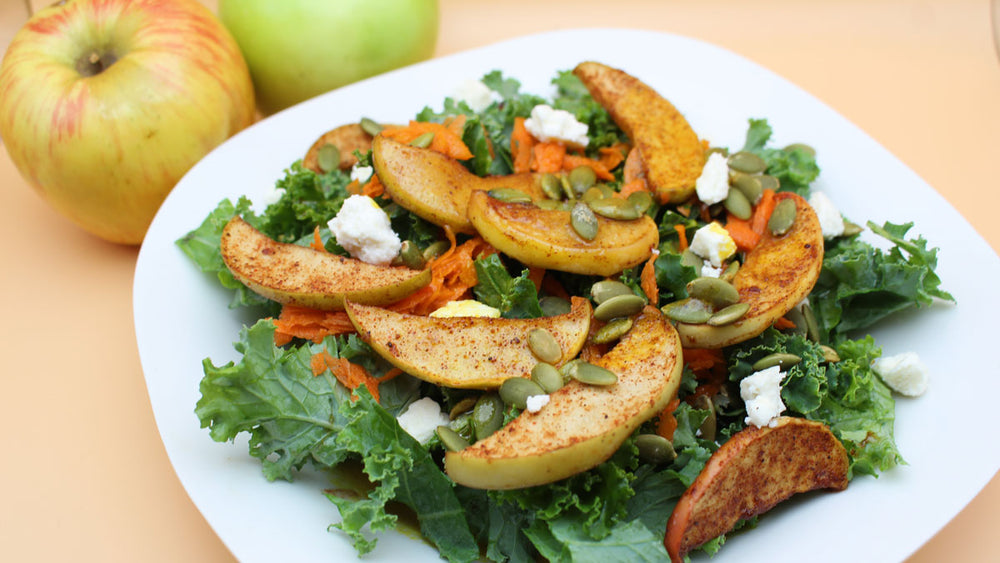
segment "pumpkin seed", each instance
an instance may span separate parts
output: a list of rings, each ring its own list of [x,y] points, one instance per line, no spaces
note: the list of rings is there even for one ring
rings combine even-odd
[[[541,199],[535,202],[534,202],[536,206],[542,209],[549,210],[564,210],[564,205],[562,201],[550,199]]]
[[[422,254],[425,261],[430,261],[446,252],[450,246],[450,242],[441,240],[443,241],[436,241],[427,246],[423,251]]]
[[[729,193],[726,198],[722,203],[726,210],[735,216],[746,221],[753,213],[753,207],[750,203],[750,200],[739,190],[735,188],[729,188]]]
[[[767,355],[757,361],[752,365],[752,369],[756,372],[772,367],[777,366],[783,371],[790,367],[795,365],[801,362],[802,358],[794,354],[778,352]]]
[[[815,149],[809,145],[802,143],[794,143],[786,146],[783,150],[788,151],[800,150],[810,155],[811,156],[815,157],[816,153]]]
[[[589,204],[592,201],[605,197],[603,192],[600,188],[596,187],[591,187],[586,190],[581,197],[581,201]]]
[[[777,192],[780,187],[780,183],[779,179],[773,176],[765,174],[763,174],[758,177],[762,190],[771,190]]]
[[[733,280],[738,272],[741,264],[737,261],[733,260],[727,266],[720,276],[720,279],[727,282],[732,283]]]
[[[699,437],[706,440],[714,441],[717,429],[717,421],[716,414],[712,400],[706,395],[698,395],[695,399],[692,405],[695,408],[701,410],[707,410],[709,414],[699,427]]]
[[[818,323],[814,313],[811,307],[807,302],[804,302],[800,308],[805,322],[806,336],[811,342],[819,342],[820,336]]]
[[[714,153],[718,153],[725,157],[729,156],[728,148],[724,147],[710,147],[705,153],[706,159]]]
[[[656,465],[668,463],[672,462],[677,456],[676,452],[671,442],[662,436],[655,434],[640,434],[636,439],[636,445],[638,449],[639,458],[644,462]]]
[[[622,317],[613,320],[606,324],[596,331],[591,340],[596,344],[607,344],[618,340],[628,332],[633,327],[633,320],[628,317]]]
[[[594,309],[593,314],[594,318],[598,320],[607,322],[620,317],[627,317],[639,313],[646,304],[646,299],[631,292],[629,294],[617,295],[609,298],[601,303]]]
[[[777,203],[768,222],[767,226],[772,235],[779,236],[786,234],[793,225],[796,217],[797,210],[795,202],[791,199],[784,199]]]
[[[594,186],[600,189],[604,197],[614,197],[617,192],[609,185],[604,183],[601,183]]]
[[[485,393],[479,397],[475,404],[473,411],[472,420],[476,438],[478,440],[482,440],[501,428],[503,424],[504,415],[503,414],[504,406],[503,402],[497,394],[493,393]]]
[[[567,176],[571,187],[576,194],[583,194],[586,190],[595,185],[597,179],[594,170],[588,166],[579,166],[572,169]]]
[[[835,363],[840,361],[839,355],[837,351],[831,347],[826,345],[820,345],[820,348],[823,354],[824,360],[829,363]]]
[[[626,199],[636,208],[640,215],[646,214],[653,205],[653,199],[651,194],[646,191],[637,191],[630,194]]]
[[[557,368],[551,364],[543,362],[539,362],[532,368],[531,375],[531,380],[535,382],[546,393],[552,393],[561,388],[564,384],[563,377]]]
[[[727,160],[729,168],[748,174],[752,174],[761,173],[765,171],[767,167],[766,163],[762,158],[755,154],[747,151],[740,151],[730,155]]]
[[[393,262],[407,267],[416,270],[422,270],[426,265],[426,260],[416,244],[409,240],[405,240],[401,244],[399,253]]]
[[[487,191],[489,197],[508,203],[531,203],[531,199],[530,195],[520,190],[512,188],[495,188]]]
[[[436,433],[441,442],[448,451],[457,452],[461,451],[470,445],[468,441],[457,433],[456,431],[447,426],[441,425],[436,428]]]
[[[634,294],[631,288],[627,285],[621,282],[614,280],[601,280],[593,284],[591,288],[591,295],[595,303],[599,305],[611,298],[620,295],[627,295]]]
[[[608,386],[617,383],[617,375],[613,372],[605,368],[585,361],[581,361],[573,373],[573,377],[582,383],[598,386]]]
[[[453,408],[449,412],[449,420],[455,420],[461,415],[473,410],[478,399],[476,396],[469,396],[457,402]]]
[[[371,136],[378,135],[383,129],[382,125],[370,118],[364,117],[360,121],[360,126],[364,132]]]
[[[324,173],[328,173],[338,168],[340,164],[340,151],[337,146],[330,143],[325,143],[319,150],[317,154],[317,162],[319,167]]]
[[[840,236],[845,237],[854,236],[863,232],[864,228],[861,226],[849,221],[844,220],[844,231]]]
[[[543,328],[535,328],[528,332],[528,346],[532,353],[541,361],[550,363],[554,363],[558,361],[562,358],[562,351],[560,345],[551,332]]]
[[[563,379],[564,383],[570,381],[571,379],[575,379],[575,375],[579,367],[579,365],[584,361],[578,358],[569,361],[558,368],[558,370]]]
[[[434,132],[428,132],[418,136],[409,143],[412,146],[419,148],[425,148],[429,147],[432,143],[435,135]]]
[[[697,299],[692,298],[688,298],[670,303],[660,309],[669,319],[686,324],[701,324],[707,322],[713,314],[712,308],[706,303]]]
[[[572,307],[570,302],[562,298],[554,296],[546,296],[539,299],[539,305],[543,313],[543,316],[547,317],[565,314],[570,312]]]
[[[756,204],[760,199],[763,192],[762,175],[753,175],[737,172],[732,175],[731,184],[745,196],[749,203]]]
[[[562,191],[569,200],[576,200],[577,195],[572,186],[567,175],[563,174],[558,177]]]
[[[685,289],[690,297],[706,302],[716,308],[726,307],[739,302],[739,293],[733,285],[719,278],[707,277],[700,277],[691,281],[687,284]]]
[[[750,308],[749,303],[736,303],[723,308],[712,315],[706,322],[712,326],[722,326],[730,324],[738,320],[744,316]]]
[[[598,233],[599,225],[596,215],[587,204],[578,201],[573,207],[570,213],[570,219],[571,225],[575,232],[582,238],[589,241],[595,239]]]
[[[499,389],[499,396],[505,404],[510,405],[522,410],[526,409],[527,403],[527,397],[545,394],[544,390],[536,383],[527,378],[517,377],[513,377],[504,380]]]
[[[597,214],[611,219],[622,220],[633,220],[638,218],[643,214],[639,212],[638,208],[626,199],[613,197],[594,200],[588,202],[589,207]]]
[[[541,176],[540,183],[542,191],[549,199],[556,200],[562,200],[564,194],[561,181],[555,174],[550,173],[546,173]]]
[[[685,266],[693,267],[699,272],[705,262],[704,260],[688,248],[681,253],[681,264]]]

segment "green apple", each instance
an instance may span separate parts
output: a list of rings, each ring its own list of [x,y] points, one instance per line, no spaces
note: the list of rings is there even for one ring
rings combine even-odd
[[[209,151],[255,120],[254,95],[248,69],[235,42],[213,13],[195,0],[63,0],[37,12],[14,37],[0,67],[0,136],[20,173],[54,208],[90,232],[114,243],[139,244],[161,203],[180,178]]]
[[[269,114],[349,83],[429,58],[434,53],[438,29],[438,2],[432,0],[219,0],[219,17],[237,40],[249,66],[261,112]]]

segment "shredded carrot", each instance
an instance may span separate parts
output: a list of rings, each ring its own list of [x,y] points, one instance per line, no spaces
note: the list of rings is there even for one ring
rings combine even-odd
[[[410,143],[418,137],[427,133],[433,133],[433,139],[428,148],[459,160],[466,160],[474,156],[462,140],[461,132],[456,132],[453,128],[443,124],[427,122],[410,121],[408,125],[396,127],[387,127],[382,131],[381,135],[403,143]],[[464,127],[464,118],[460,123]]]
[[[674,397],[659,415],[656,433],[668,440],[672,440],[678,425],[677,418],[673,415],[679,405],[679,399]]]
[[[577,154],[564,154],[562,165],[562,170],[570,171],[577,167],[584,166],[590,167],[594,172],[597,178],[603,180],[613,180],[614,176],[606,166],[602,162]]]
[[[314,236],[313,240],[309,246],[313,249],[320,252],[327,252],[320,235],[320,228],[318,224],[314,230]]]
[[[797,326],[794,322],[790,320],[785,317],[782,317],[773,323],[773,327],[779,330],[785,330],[793,328]]]
[[[563,165],[566,154],[566,146],[555,142],[536,143],[532,148],[531,170],[542,173],[553,173],[563,170]]]
[[[623,178],[624,182],[628,183],[636,179],[644,179],[645,176],[644,167],[638,148],[634,147],[628,152],[625,162],[625,165],[623,171]]]
[[[608,171],[613,170],[623,162],[627,153],[629,152],[630,146],[625,143],[617,143],[609,147],[602,147],[598,149],[599,157],[599,161]]]
[[[282,308],[279,317],[273,320],[275,327],[274,340],[276,345],[281,346],[288,343],[295,337],[310,340],[317,343],[321,342],[325,336],[352,333],[356,331],[345,311],[323,311],[295,305],[286,304]]]
[[[379,388],[380,380],[373,377],[366,369],[343,358],[336,358],[327,352],[323,351],[311,356],[311,368],[314,376],[318,376],[328,369],[344,386],[353,391],[362,385],[366,386],[377,403],[380,399]]]
[[[464,127],[468,117],[464,114],[459,114],[455,116],[445,119],[444,125],[455,135],[461,140],[464,131]]]
[[[377,175],[373,174],[368,182],[361,188],[361,194],[374,198],[385,196],[384,186],[381,182]]]
[[[357,195],[362,193],[362,186],[359,181],[353,180],[347,185],[346,190],[347,192],[353,195]]]
[[[700,383],[686,401],[691,402],[700,395],[714,396],[719,392],[728,374],[728,370],[725,358],[721,350],[717,349],[683,349],[683,356],[687,367],[693,371],[696,378]]]
[[[516,116],[511,137],[511,151],[513,162],[513,171],[516,173],[525,173],[530,171],[532,155],[532,148],[535,144],[535,140],[527,130],[524,124],[525,118]]]
[[[689,244],[688,239],[686,233],[686,227],[682,224],[675,224],[674,228],[678,235],[678,250],[682,252],[688,249]]]
[[[534,267],[529,267],[528,269],[529,271],[528,278],[534,285],[537,292],[541,290],[543,280],[546,272],[546,268]]]
[[[765,189],[759,201],[754,209],[753,215],[750,220],[750,227],[757,234],[763,236],[768,222],[776,204],[776,193],[770,189]]]
[[[390,380],[404,373],[403,370],[397,367],[393,367],[386,372],[383,376],[376,378],[377,383],[382,383]]]
[[[655,261],[659,255],[659,251],[654,249],[651,254],[650,258],[646,262],[643,267],[640,276],[640,285],[650,304],[654,306],[658,306],[659,300],[659,291],[655,273]]]
[[[728,214],[725,228],[737,246],[738,250],[745,252],[749,252],[756,246],[762,236],[751,228],[750,222]]]
[[[643,191],[649,192],[647,182],[642,178],[637,178],[622,185],[619,191],[614,194],[617,197],[626,198],[633,193]]]

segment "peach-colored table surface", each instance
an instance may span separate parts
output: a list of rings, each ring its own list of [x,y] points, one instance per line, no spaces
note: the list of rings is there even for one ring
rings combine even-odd
[[[111,245],[86,234],[50,210],[21,179],[4,151],[0,151],[0,291],[5,297],[6,321],[1,324],[0,425],[4,436],[0,472],[0,559],[11,561],[224,561],[233,559],[185,493],[168,460],[152,416],[133,332],[131,289],[137,249]],[[996,249],[1000,249],[1000,221],[996,220],[1000,147],[1000,65],[992,42],[989,0],[747,0],[633,1],[441,0],[439,56],[524,34],[571,27],[635,27],[692,36],[728,48],[772,70],[809,91],[873,136],[943,195]],[[1000,561],[1000,478],[995,477],[970,505],[911,558],[912,562]],[[0,45],[4,48],[21,21],[21,0],[0,0]],[[984,435],[984,447],[997,447],[989,429],[975,429]],[[960,416],[961,405],[941,416]]]

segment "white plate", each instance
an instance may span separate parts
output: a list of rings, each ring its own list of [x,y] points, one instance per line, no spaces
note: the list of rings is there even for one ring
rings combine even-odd
[[[596,60],[627,70],[657,89],[684,113],[696,131],[715,145],[741,147],[749,118],[766,117],[774,129],[776,146],[800,140],[816,147],[822,172],[814,188],[827,192],[847,216],[857,221],[915,221],[919,232],[940,248],[939,274],[960,305],[937,305],[882,325],[874,332],[886,355],[917,349],[932,373],[931,390],[922,399],[897,401],[896,441],[908,463],[875,479],[861,475],[841,494],[820,494],[764,517],[757,529],[730,539],[715,561],[798,561],[804,552],[789,544],[824,547],[807,551],[810,561],[903,561],[951,519],[1000,468],[1000,451],[986,437],[995,424],[987,404],[1000,396],[1000,358],[991,354],[997,342],[984,307],[997,310],[990,280],[1000,279],[1000,259],[962,217],[920,178],[859,129],[808,94],[765,69],[718,47],[673,35],[627,30],[573,30],[530,36],[409,67],[329,93],[266,119],[232,138],[195,166],[165,201],[147,235],[138,259],[134,283],[134,317],[139,350],[156,421],[170,459],[190,497],[235,556],[244,561],[333,561],[356,556],[344,536],[326,527],[339,519],[336,509],[320,492],[326,485],[321,475],[305,473],[295,483],[268,483],[242,441],[234,445],[214,443],[193,414],[204,357],[218,364],[237,358],[232,346],[245,319],[227,308],[228,294],[195,268],[173,242],[197,226],[222,198],[263,195],[326,129],[367,116],[391,122],[407,121],[426,105],[439,110],[444,97],[463,79],[498,69],[522,82],[522,91],[549,96],[553,75],[584,60]],[[438,560],[434,549],[401,534],[386,534],[373,554],[373,560]]]

